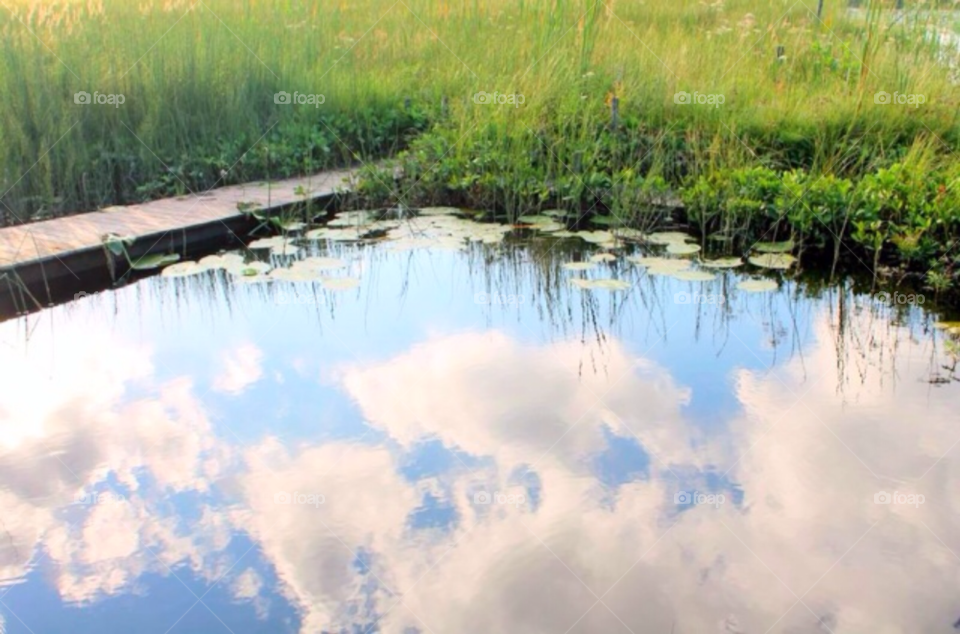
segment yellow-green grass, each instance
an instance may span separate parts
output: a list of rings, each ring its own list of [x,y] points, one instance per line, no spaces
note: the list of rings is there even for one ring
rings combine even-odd
[[[575,167],[572,148],[590,155],[599,127],[609,122],[611,99],[619,99],[621,125],[655,140],[623,158],[623,170],[637,164],[678,178],[717,168],[762,164],[844,174],[865,173],[898,158],[918,143],[944,162],[956,146],[958,90],[927,33],[936,11],[893,22],[893,0],[876,3],[851,16],[844,1],[826,0],[822,20],[815,16],[817,0],[599,0],[345,0],[336,2],[292,0],[129,0],[8,2],[0,11],[0,220],[7,222],[68,213],[248,179],[281,176],[370,159],[397,151],[423,130],[445,143],[445,150],[419,167],[427,172],[439,161],[477,161],[480,148],[496,148],[506,162],[552,161],[554,175]],[[322,106],[276,104],[273,95],[280,91],[324,95]],[[523,95],[523,105],[477,104],[472,97],[479,92]],[[120,106],[74,103],[78,91],[125,96]],[[876,104],[875,93],[924,94],[923,105]],[[674,102],[679,91],[724,96],[720,107]]]

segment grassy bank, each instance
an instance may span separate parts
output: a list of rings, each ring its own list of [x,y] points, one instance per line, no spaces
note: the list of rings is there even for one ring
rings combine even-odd
[[[952,277],[951,241],[960,235],[957,214],[958,89],[936,35],[949,14],[935,11],[896,14],[893,0],[865,3],[852,13],[845,2],[826,0],[821,20],[816,17],[817,1],[587,0],[359,0],[331,2],[228,0],[141,2],[103,0],[99,2],[21,3],[0,13],[0,116],[3,219],[7,222],[74,212],[247,180],[286,176],[401,153],[402,179],[394,183],[392,170],[368,170],[361,199],[370,204],[456,203],[514,214],[548,206],[656,221],[647,204],[682,196],[691,222],[708,234],[720,233],[734,243],[760,238],[805,237],[810,247],[839,252],[848,244],[862,257],[896,257]],[[280,91],[323,96],[323,105],[274,103]],[[78,91],[125,97],[122,105],[74,103]]]

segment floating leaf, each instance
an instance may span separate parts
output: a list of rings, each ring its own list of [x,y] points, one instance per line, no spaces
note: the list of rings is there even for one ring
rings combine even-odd
[[[165,277],[184,277],[201,273],[210,269],[196,262],[185,261],[187,262],[179,262],[166,267],[162,270],[161,275]]]
[[[571,284],[583,290],[594,289],[594,288],[614,291],[630,289],[630,285],[627,281],[612,279],[594,279],[570,278]]]
[[[590,220],[593,224],[605,226],[618,226],[624,224],[620,219],[612,216],[605,216],[595,215],[590,218]]]
[[[744,263],[742,259],[738,257],[725,257],[712,260],[705,260],[700,263],[704,268],[725,269],[735,268],[743,265]]]
[[[791,240],[780,242],[762,242],[755,244],[753,248],[757,251],[763,253],[786,253],[792,251],[795,246],[794,242]]]
[[[461,209],[450,207],[429,207],[425,208],[418,209],[418,214],[422,216],[433,216],[450,215],[459,213]]]
[[[749,257],[748,261],[758,267],[772,269],[787,269],[796,262],[796,258],[788,254],[770,253],[763,254]]]
[[[615,261],[617,258],[617,256],[613,254],[603,252],[605,253],[599,253],[591,256],[590,259],[591,262],[604,262]]]
[[[690,255],[699,252],[701,248],[698,244],[690,244],[675,242],[668,244],[666,249],[668,253],[678,255]]]
[[[763,279],[759,279],[757,280],[744,280],[737,284],[737,288],[743,291],[752,293],[767,292],[777,290],[779,287],[776,281]]]
[[[575,234],[585,241],[597,244],[610,243],[615,241],[613,234],[607,231],[580,231]]]
[[[180,254],[155,254],[151,255],[146,255],[132,262],[130,267],[136,270],[146,270],[158,268],[178,261],[180,258]]]
[[[544,215],[523,215],[517,218],[517,222],[528,224],[532,224],[553,223],[556,221],[552,217]]]
[[[264,238],[256,240],[248,244],[246,248],[253,249],[272,249],[279,246],[282,246],[289,243],[288,239],[282,236],[273,236],[275,237]]]
[[[561,231],[550,232],[549,237],[564,238],[576,237],[577,233],[566,230],[559,230]]]
[[[952,335],[960,335],[960,321],[950,321],[946,322],[938,322],[933,325],[937,328],[943,330]]]
[[[227,253],[228,254],[212,255],[202,258],[198,261],[198,265],[208,269],[229,269],[233,267],[243,265],[244,259],[239,254]]]
[[[260,275],[269,272],[272,267],[267,263],[259,261],[253,261],[248,263],[233,264],[225,269],[230,273],[240,277],[251,277]]]
[[[668,245],[672,243],[682,243],[689,240],[694,240],[694,238],[686,233],[678,232],[658,232],[647,235],[646,239],[649,242],[660,245]]]

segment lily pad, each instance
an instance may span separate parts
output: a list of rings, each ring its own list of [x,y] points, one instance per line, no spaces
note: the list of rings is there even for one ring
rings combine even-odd
[[[742,259],[738,257],[725,257],[712,260],[705,260],[700,263],[703,268],[724,269],[736,268],[743,265],[744,263]]]
[[[615,241],[613,234],[607,231],[597,230],[599,231],[581,231],[577,232],[578,236],[585,241],[597,244],[609,243]]]
[[[742,291],[754,293],[774,291],[780,288],[776,281],[763,279],[758,279],[756,280],[744,280],[737,284],[737,288]]]
[[[943,330],[952,335],[960,335],[960,321],[950,321],[946,322],[938,322],[933,325],[937,328]]]
[[[180,254],[155,254],[151,255],[146,255],[132,262],[130,267],[136,270],[148,270],[158,268],[177,262],[180,258]]]
[[[272,249],[278,246],[282,246],[289,243],[288,239],[282,236],[274,236],[267,238],[262,238],[254,241],[247,245],[248,248],[253,250],[262,249]]]
[[[233,267],[242,265],[244,261],[243,257],[238,254],[231,253],[206,256],[199,260],[197,264],[208,270],[213,269],[228,269]]]
[[[172,264],[166,267],[162,270],[161,275],[165,277],[184,277],[205,272],[208,268],[196,262],[186,261]]]
[[[670,276],[677,279],[687,281],[712,281],[716,279],[716,275],[706,271],[683,270],[675,272]]]
[[[598,253],[590,257],[590,262],[605,262],[614,261],[618,258],[616,255],[609,253]]]
[[[699,252],[701,248],[699,245],[676,242],[673,242],[667,245],[667,252],[676,255],[690,255]]]
[[[763,254],[749,257],[748,260],[751,264],[762,268],[784,270],[789,268],[796,262],[796,258],[790,254],[772,253],[765,253]]]
[[[523,215],[517,218],[518,222],[526,224],[531,224],[554,223],[555,219],[549,216],[543,215]]]
[[[612,279],[593,279],[572,278],[569,282],[582,290],[597,289],[601,289],[615,291],[628,289],[631,285],[627,281]]]
[[[763,253],[786,253],[792,251],[796,244],[791,240],[781,242],[762,242],[755,244],[753,248],[757,251]]]
[[[609,216],[593,215],[590,220],[594,224],[604,226],[613,226],[615,227],[624,224],[622,220],[613,216]]]
[[[689,240],[694,240],[694,238],[688,234],[681,232],[655,232],[646,236],[647,241],[654,244],[663,245],[668,245],[672,243],[682,243]]]
[[[418,209],[418,215],[425,216],[434,216],[451,215],[459,213],[461,209],[450,207],[429,207],[425,208]]]
[[[596,262],[570,262],[562,264],[563,268],[568,270],[575,271],[580,271],[592,269],[596,266]]]
[[[247,263],[243,263],[231,266],[226,269],[232,274],[239,277],[252,277],[264,274],[270,271],[272,267],[267,263],[259,261],[254,261]]]
[[[550,237],[563,238],[577,237],[577,234],[568,230],[561,230],[559,231],[549,232]]]

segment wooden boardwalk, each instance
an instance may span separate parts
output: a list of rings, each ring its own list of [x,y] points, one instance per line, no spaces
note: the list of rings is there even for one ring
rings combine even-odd
[[[103,235],[110,233],[137,238],[155,239],[157,245],[169,233],[188,234],[192,230],[222,223],[225,236],[230,231],[227,223],[234,223],[243,215],[238,208],[238,203],[258,203],[260,211],[269,211],[306,200],[329,200],[337,193],[349,191],[354,170],[340,170],[321,173],[307,177],[223,187],[199,194],[159,200],[137,205],[109,208],[104,210],[31,223],[0,229],[0,274],[49,262],[69,268],[71,257],[92,251],[102,252]],[[148,253],[151,247],[148,243],[145,249],[137,249]],[[306,194],[296,193],[301,186]]]

